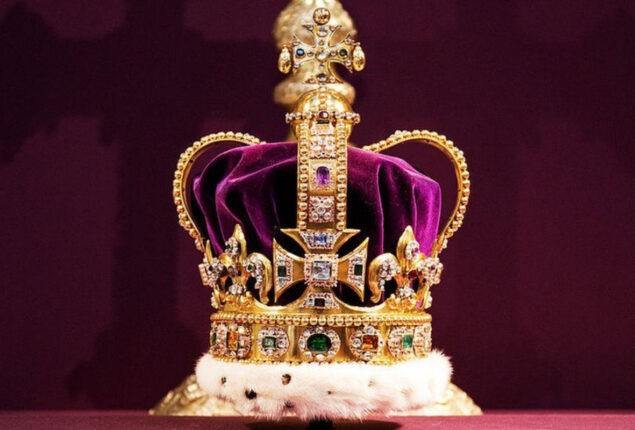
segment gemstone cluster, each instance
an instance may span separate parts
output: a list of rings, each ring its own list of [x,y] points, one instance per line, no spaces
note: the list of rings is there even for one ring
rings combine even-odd
[[[258,334],[258,338],[257,343],[260,354],[267,357],[276,358],[280,358],[288,351],[289,345],[289,339],[286,331],[279,327],[275,326],[271,326],[262,329]]]
[[[213,323],[211,329],[210,334],[211,348],[213,355],[217,356],[244,359],[249,357],[251,350],[251,330],[249,326],[241,324],[231,323]]]
[[[309,221],[315,223],[331,223],[334,219],[334,215],[335,201],[333,196],[311,196],[309,202]]]
[[[366,271],[365,269],[366,259],[367,253],[365,248],[363,251],[353,255],[348,262],[347,278],[350,283],[356,286],[361,289],[363,289],[365,282],[365,275]]]
[[[293,278],[293,265],[292,260],[288,257],[282,252],[276,250],[274,260],[275,262],[274,273],[276,288],[277,289],[283,288],[287,285],[292,282]]]
[[[414,327],[398,326],[390,330],[388,338],[388,347],[391,354],[398,359],[405,359],[414,356]]]
[[[432,351],[431,327],[430,323],[424,325],[415,327],[414,334],[414,351],[416,356],[421,357]]]

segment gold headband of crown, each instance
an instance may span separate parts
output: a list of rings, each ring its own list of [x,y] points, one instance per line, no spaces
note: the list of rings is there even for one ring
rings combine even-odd
[[[219,311],[211,316],[210,348],[212,355],[221,360],[248,362],[360,362],[384,364],[425,356],[431,349],[431,316],[425,311],[431,304],[430,288],[439,283],[442,268],[438,255],[462,223],[469,195],[469,175],[463,153],[444,137],[427,131],[397,132],[385,140],[362,148],[367,151],[380,152],[408,141],[421,142],[441,150],[453,164],[458,185],[457,201],[449,220],[438,236],[429,257],[423,254],[410,226],[401,234],[395,254],[382,254],[367,265],[367,239],[346,255],[339,255],[337,250],[360,231],[347,228],[347,167],[348,141],[353,125],[359,122],[359,117],[344,98],[329,86],[342,83],[333,68],[335,62],[357,71],[364,69],[365,57],[360,45],[348,35],[335,44],[332,40],[339,26],[329,26],[330,11],[319,7],[313,14],[314,24],[304,26],[314,36],[311,44],[296,38],[280,52],[279,68],[283,73],[296,72],[303,64],[311,64],[315,71],[304,83],[315,86],[300,98],[287,119],[297,137],[297,227],[281,230],[303,248],[304,256],[293,255],[274,240],[272,261],[260,253],[250,253],[241,227],[237,224],[221,255],[213,256],[209,240],[205,239],[194,222],[186,190],[194,162],[217,142],[236,142],[246,145],[265,144],[251,135],[229,132],[209,135],[196,142],[181,155],[175,174],[173,193],[180,223],[195,240],[198,249],[205,254],[199,267],[203,283],[212,289],[211,305]],[[349,305],[332,292],[338,286],[346,286],[364,302],[367,287],[374,306],[366,307]],[[307,286],[298,299],[285,306],[275,305],[285,290]],[[396,283],[395,293],[383,300],[387,283]],[[257,297],[247,290],[252,285]]]

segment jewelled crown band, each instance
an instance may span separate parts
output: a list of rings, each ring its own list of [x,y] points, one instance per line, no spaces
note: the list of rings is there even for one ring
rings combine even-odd
[[[367,151],[380,152],[409,141],[417,142],[440,149],[453,164],[458,185],[457,200],[449,220],[436,239],[429,256],[422,253],[412,227],[403,231],[394,252],[381,254],[368,262],[368,237],[352,250],[344,254],[339,251],[352,238],[361,233],[347,214],[348,193],[348,142],[353,126],[361,120],[347,100],[331,86],[342,83],[332,66],[339,63],[351,71],[362,71],[366,61],[361,45],[348,35],[338,39],[338,26],[329,25],[330,13],[325,7],[314,11],[313,22],[304,26],[311,40],[294,39],[280,52],[279,69],[286,74],[309,64],[314,72],[304,82],[312,88],[301,97],[286,118],[297,139],[297,207],[295,227],[282,228],[281,232],[298,243],[304,254],[297,255],[287,250],[274,237],[272,258],[256,252],[251,253],[241,226],[237,224],[221,255],[214,255],[209,239],[196,223],[188,196],[188,187],[192,181],[192,167],[198,158],[218,142],[236,142],[246,145],[265,144],[250,135],[230,132],[210,135],[196,142],[181,155],[174,178],[174,197],[180,223],[195,240],[197,247],[205,255],[199,267],[203,283],[211,288],[213,307],[219,311],[211,315],[210,354],[218,360],[251,363],[352,362],[386,365],[426,356],[431,350],[431,316],[425,311],[431,306],[431,287],[439,282],[443,266],[437,257],[462,223],[469,195],[469,175],[463,153],[444,137],[427,131],[397,132],[385,140],[362,148]],[[372,302],[371,306],[351,305],[335,289],[348,288],[361,302]],[[284,305],[279,303],[281,296],[290,289],[304,289],[298,298]],[[387,298],[388,285],[395,287]]]

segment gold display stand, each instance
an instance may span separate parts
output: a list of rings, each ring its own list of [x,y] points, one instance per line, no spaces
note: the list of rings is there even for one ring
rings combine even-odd
[[[208,396],[197,384],[195,375],[190,375],[183,383],[167,394],[154,408],[148,412],[152,415],[203,416],[242,416],[231,404]],[[414,416],[438,416],[461,415],[481,415],[482,411],[465,392],[453,384],[450,384],[445,394],[436,404],[406,413],[394,413],[395,416],[405,415]]]

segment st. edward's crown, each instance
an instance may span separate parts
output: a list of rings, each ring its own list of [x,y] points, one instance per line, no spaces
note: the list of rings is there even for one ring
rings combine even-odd
[[[199,268],[203,283],[211,289],[211,305],[218,311],[211,315],[210,354],[221,360],[255,363],[280,362],[356,362],[386,364],[423,357],[431,351],[431,317],[426,311],[432,303],[431,288],[439,283],[443,267],[438,256],[462,223],[469,195],[469,176],[464,154],[443,136],[427,131],[399,131],[384,140],[358,149],[349,146],[350,133],[360,119],[344,96],[333,88],[342,82],[333,65],[340,64],[350,71],[362,71],[367,60],[360,44],[349,35],[340,35],[338,25],[330,25],[329,9],[319,8],[313,13],[313,23],[304,25],[308,38],[296,37],[281,50],[278,65],[282,73],[297,72],[306,66],[312,71],[303,82],[307,89],[286,119],[297,139],[295,159],[295,194],[280,197],[295,206],[295,225],[261,227],[268,218],[283,223],[284,217],[277,213],[281,204],[271,205],[269,192],[258,193],[260,200],[244,197],[242,215],[225,217],[236,221],[228,232],[227,221],[216,223],[231,198],[214,184],[232,182],[223,173],[194,173],[195,162],[217,143],[234,142],[249,146],[266,145],[251,135],[231,132],[212,134],[196,142],[181,155],[175,174],[173,193],[180,223],[194,239],[204,258]],[[422,194],[415,182],[428,180],[400,161],[377,153],[407,142],[421,143],[441,150],[452,162],[459,189],[451,216],[438,235],[421,243],[421,236],[437,230],[439,194]],[[365,194],[350,195],[350,186],[365,187],[373,180],[364,180],[363,166],[380,166],[375,173],[381,209],[364,210]],[[214,168],[245,167],[240,180],[249,181],[249,158],[229,151],[220,155],[229,157]],[[402,197],[380,189],[385,181],[408,183],[410,195]],[[381,231],[359,228],[371,222],[382,226],[401,225],[400,231]],[[380,177],[388,167],[398,172],[388,179]],[[255,252],[247,237],[256,237],[259,245]],[[203,195],[203,183],[216,195]],[[282,188],[268,183],[269,190]],[[369,238],[382,243],[373,245]],[[391,243],[390,236],[399,238]]]

